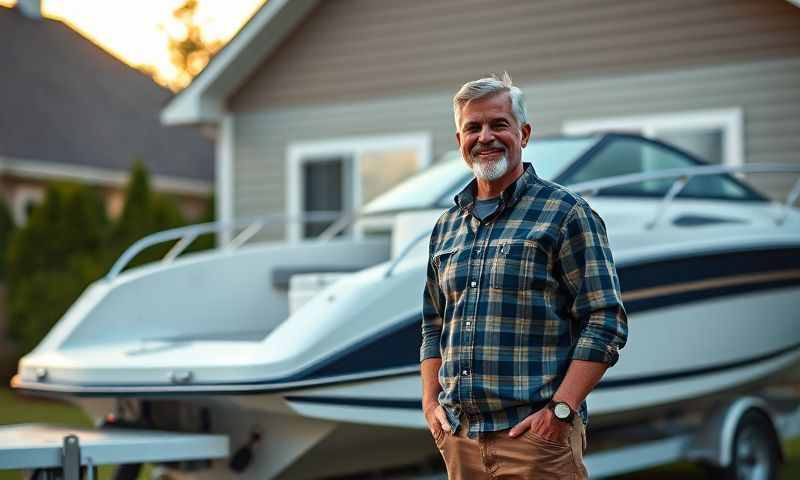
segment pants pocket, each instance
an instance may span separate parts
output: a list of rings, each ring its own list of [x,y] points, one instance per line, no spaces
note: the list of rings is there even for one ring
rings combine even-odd
[[[579,425],[573,427],[573,431],[570,440],[570,447],[572,451],[572,457],[574,460],[577,480],[584,480],[588,479],[588,472],[583,461],[583,454],[586,449],[586,437],[585,428],[582,423],[578,419]]]
[[[574,427],[571,426],[566,435],[566,439],[562,438],[561,441],[556,441],[545,438],[538,434],[529,430],[523,432],[522,436],[534,443],[541,445],[548,446],[555,448],[565,448],[570,447],[569,440],[573,434]]]
[[[519,438],[509,440],[516,443],[505,443],[509,448],[501,454],[507,464],[510,469],[507,473],[516,478],[533,479],[564,480],[574,480],[577,474],[575,461],[570,441],[572,430],[570,430],[570,435],[564,439],[564,443],[549,440],[529,431],[523,433]]]

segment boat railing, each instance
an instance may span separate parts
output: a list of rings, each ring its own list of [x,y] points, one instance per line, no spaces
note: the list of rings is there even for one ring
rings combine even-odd
[[[281,213],[252,217],[245,217],[226,222],[213,222],[191,225],[165,230],[148,235],[131,244],[114,263],[105,277],[108,281],[112,280],[120,274],[134,258],[147,248],[171,241],[177,240],[170,250],[160,259],[160,263],[169,264],[190,246],[198,236],[209,234],[240,231],[237,235],[219,248],[230,251],[238,248],[268,226],[296,223],[303,224],[325,222],[335,222],[343,217],[341,212],[325,211],[317,211],[291,216]],[[324,240],[330,239],[325,236]]]
[[[661,203],[654,217],[644,225],[648,229],[653,229],[659,222],[674,199],[694,177],[744,173],[757,174],[774,173],[795,173],[800,174],[800,166],[777,164],[748,164],[735,166],[721,165],[712,165],[660,170],[652,172],[622,175],[568,185],[568,189],[583,195],[595,195],[602,190],[620,186],[642,183],[648,181],[674,179],[673,183],[662,198]],[[394,272],[398,264],[423,240],[430,236],[430,231],[426,231],[416,237],[405,245],[401,251],[392,261],[386,270],[385,277],[390,277]],[[791,209],[800,197],[800,179],[799,177],[783,203],[783,212],[776,220],[776,224],[780,225],[784,223]]]
[[[237,219],[229,222],[214,222],[192,225],[166,230],[149,235],[133,243],[115,262],[106,276],[106,280],[112,280],[122,272],[129,263],[145,249],[166,242],[178,240],[161,259],[160,263],[170,263],[176,258],[200,235],[241,230],[239,234],[219,248],[227,250],[236,250],[267,226],[297,223],[333,222],[317,238],[324,241],[330,240],[358,219],[359,211],[347,212],[317,211],[291,216],[282,213]],[[738,166],[712,165],[660,170],[652,172],[622,175],[568,185],[571,190],[584,195],[594,195],[605,189],[649,181],[675,179],[663,197],[654,217],[644,225],[648,229],[652,229],[660,222],[669,206],[694,177],[744,173],[754,174],[777,173],[800,173],[800,166],[776,164],[747,164]],[[431,232],[424,232],[405,245],[398,255],[393,259],[385,274],[386,278],[391,276],[400,262],[424,239],[428,237]],[[783,212],[776,220],[776,224],[783,224],[790,210],[800,197],[800,179],[798,179],[783,203]]]
[[[571,190],[583,195],[595,195],[602,190],[622,186],[641,183],[648,181],[675,179],[662,198],[660,205],[652,219],[645,224],[646,229],[653,229],[662,219],[670,205],[689,183],[695,177],[745,173],[752,174],[766,174],[791,173],[800,174],[800,166],[780,164],[747,164],[743,165],[713,165],[668,169],[650,172],[622,175],[568,185]],[[783,203],[783,211],[776,219],[776,224],[780,225],[784,223],[791,209],[800,197],[800,178],[798,178]]]

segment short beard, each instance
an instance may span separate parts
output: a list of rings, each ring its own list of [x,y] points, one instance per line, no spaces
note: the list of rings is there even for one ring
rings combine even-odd
[[[494,181],[499,179],[508,172],[509,163],[506,155],[502,155],[498,160],[482,162],[476,158],[472,163],[472,169],[474,174],[478,179],[486,181]]]

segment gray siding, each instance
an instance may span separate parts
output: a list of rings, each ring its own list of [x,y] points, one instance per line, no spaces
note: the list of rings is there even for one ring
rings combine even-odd
[[[488,6],[484,0],[406,0],[399,2],[364,0],[323,0],[229,101],[234,112],[254,112],[277,107],[363,101],[367,99],[454,90],[466,80],[507,69],[519,81],[529,83],[663,71],[689,67],[727,64],[800,55],[800,9],[784,0],[644,0],[499,0]]]
[[[523,83],[522,87],[526,94],[535,137],[560,133],[565,121],[595,118],[727,108],[742,108],[745,121],[745,158],[747,162],[800,162],[800,55],[792,58],[700,67],[687,67],[658,73],[611,75],[595,78]],[[451,105],[452,88],[429,94],[386,97],[375,100],[288,108],[272,108],[266,111],[237,113],[235,127],[234,203],[236,216],[260,214],[269,211],[285,211],[286,149],[291,142],[320,140],[348,136],[383,135],[408,132],[429,131],[433,138],[433,150],[436,157],[455,147]],[[786,192],[792,179],[779,177],[761,184],[773,191]]]

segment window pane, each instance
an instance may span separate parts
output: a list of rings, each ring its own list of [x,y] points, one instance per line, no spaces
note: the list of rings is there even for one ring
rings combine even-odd
[[[453,152],[442,159],[403,183],[376,198],[363,208],[368,213],[403,210],[428,207],[432,207],[436,200],[455,184],[462,185],[470,175],[470,171],[457,153]]]
[[[303,185],[303,212],[337,211],[341,212],[343,208],[343,158],[333,160],[307,161],[303,163],[302,171]],[[303,237],[313,237],[318,235],[333,222],[331,221],[323,222],[306,222],[303,227]]]
[[[676,146],[694,155],[700,159],[710,163],[720,164],[723,163],[723,131],[719,128],[705,129],[681,130],[676,129],[664,130],[659,130],[655,132],[655,137],[665,142]]]
[[[365,152],[360,158],[360,177],[363,203],[369,202],[411,176],[419,170],[420,161],[415,150],[411,149],[402,150]]]

